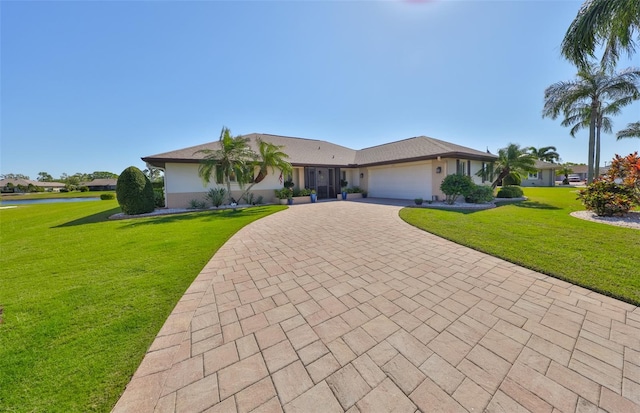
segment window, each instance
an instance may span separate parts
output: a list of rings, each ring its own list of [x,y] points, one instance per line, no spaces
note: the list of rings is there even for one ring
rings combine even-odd
[[[456,173],[459,175],[466,175],[470,176],[470,165],[471,161],[466,161],[456,160]]]
[[[532,180],[537,179],[539,179],[539,172],[534,172],[536,173],[529,173],[528,175],[528,179]]]

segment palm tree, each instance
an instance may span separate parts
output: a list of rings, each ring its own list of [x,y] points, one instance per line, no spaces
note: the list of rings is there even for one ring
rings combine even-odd
[[[612,133],[613,127],[613,121],[607,115],[619,115],[622,107],[628,105],[633,100],[632,97],[624,97],[615,101],[609,102],[601,103],[596,120],[595,160],[594,161],[594,178],[599,176],[601,136],[601,132]],[[590,124],[591,114],[591,106],[588,104],[577,105],[571,112],[570,115],[563,120],[562,125],[566,127],[574,125],[569,132],[574,139],[576,134],[579,130],[588,128]]]
[[[596,69],[594,65],[589,64],[578,72],[576,80],[558,82],[548,87],[545,91],[545,102],[542,116],[555,119],[562,113],[566,120],[579,115],[588,116],[589,124],[588,164],[587,183],[592,183],[595,170],[594,166],[596,149],[596,131],[601,108],[611,104],[618,109],[640,97],[637,82],[640,77],[640,69],[630,68],[618,73],[607,74],[603,68]],[[589,109],[585,109],[587,105]]]
[[[535,165],[536,159],[532,154],[528,152],[527,148],[522,148],[517,144],[510,143],[506,148],[503,148],[498,151],[498,159],[493,164],[493,173],[497,178],[492,184],[492,188],[496,188],[508,175],[518,180],[523,173],[533,173],[537,172]],[[481,170],[479,173],[486,172]]]
[[[627,125],[627,128],[620,131],[616,133],[617,140],[619,140],[625,138],[634,138],[632,137],[640,138],[640,122],[634,122],[636,123],[631,123]]]
[[[244,198],[249,192],[254,185],[262,181],[268,174],[270,169],[274,174],[276,170],[280,171],[280,177],[289,175],[292,170],[292,166],[286,159],[290,158],[283,150],[284,146],[275,145],[275,144],[258,139],[259,151],[259,155],[258,160],[252,165],[259,168],[257,176],[253,178],[250,184],[245,190],[240,199]]]
[[[604,54],[602,60],[608,67],[614,67],[619,56],[619,52],[624,49],[630,57],[634,52],[636,46],[632,32],[637,31],[637,37],[640,41],[640,0],[586,0],[568,29],[562,42],[561,47],[562,55],[579,67],[589,66],[588,59],[595,56],[596,47],[604,46]]]
[[[253,178],[253,165],[258,155],[253,151],[249,145],[249,139],[242,136],[233,137],[229,129],[223,126],[219,139],[220,148],[215,150],[207,149],[200,150],[195,153],[203,153],[206,155],[202,161],[198,173],[205,183],[209,183],[213,173],[216,173],[216,182],[225,182],[227,187],[227,191],[230,201],[232,200],[231,191],[231,180],[234,178],[241,188]]]
[[[531,147],[528,148],[529,152],[537,159],[547,162],[554,163],[559,160],[559,154],[555,151],[557,151],[556,147],[552,146],[543,147],[539,148]]]

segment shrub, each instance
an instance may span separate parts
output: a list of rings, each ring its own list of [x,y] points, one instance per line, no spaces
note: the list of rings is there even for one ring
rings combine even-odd
[[[254,205],[259,205],[263,204],[264,200],[263,199],[263,195],[262,197],[261,195],[257,197],[254,203]]]
[[[502,185],[505,186],[517,186],[521,185],[521,177],[518,175],[507,175],[503,180]]]
[[[246,204],[250,205],[254,204],[254,194],[252,193],[246,193],[244,194],[243,194],[242,198],[245,202]]]
[[[516,186],[506,186],[501,188],[498,192],[496,197],[501,198],[518,198],[523,197],[523,192],[521,188]]]
[[[110,200],[115,199],[115,194],[113,193],[103,193],[105,194],[101,194],[100,197],[101,200]]]
[[[88,192],[89,190],[90,189],[86,186],[79,186],[78,189],[80,192]]]
[[[165,202],[164,191],[162,188],[153,188],[154,194],[154,202],[155,206],[161,208],[165,206]]]
[[[480,185],[476,185],[470,193],[465,196],[465,201],[469,203],[477,203],[475,204],[482,203],[490,202],[494,199],[493,192],[493,188],[490,186]]]
[[[60,188],[60,192],[63,193],[68,193],[69,191],[69,189],[67,188]]]
[[[151,212],[155,209],[155,202],[153,188],[149,179],[143,174],[141,170],[131,165],[121,173],[117,181],[116,188],[116,196],[119,204],[124,214],[131,215],[136,215]]]
[[[453,175],[449,175],[445,177],[440,187],[442,191],[446,196],[446,204],[454,204],[459,195],[465,196],[474,189],[475,185],[469,176],[455,174]]]
[[[306,188],[300,190],[298,195],[295,196],[310,196],[311,192],[311,190]]]
[[[635,196],[633,188],[625,185],[620,185],[614,182],[601,180],[597,180],[588,185],[587,188],[579,191],[577,199],[581,200],[587,210],[593,211],[599,216],[607,216],[622,215],[626,213],[633,207],[635,200]]]
[[[414,201],[416,205],[422,205],[424,201],[423,198],[415,198]]]
[[[192,199],[189,204],[189,209],[204,209],[207,207],[206,206],[205,202],[200,200],[194,199]]]
[[[289,188],[283,188],[278,190],[274,190],[275,194],[275,196],[279,199],[287,199],[293,196],[293,190]]]
[[[213,205],[217,208],[221,205],[222,205],[226,196],[226,189],[222,187],[218,188],[213,188],[208,191],[204,197],[211,201]]]

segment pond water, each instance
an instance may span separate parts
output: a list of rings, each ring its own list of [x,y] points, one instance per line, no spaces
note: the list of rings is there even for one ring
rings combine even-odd
[[[3,198],[0,202],[1,205],[16,205],[39,204],[53,203],[70,202],[77,202],[96,201],[101,199],[98,197],[78,197],[74,198],[61,198],[39,199],[34,199],[14,200]]]

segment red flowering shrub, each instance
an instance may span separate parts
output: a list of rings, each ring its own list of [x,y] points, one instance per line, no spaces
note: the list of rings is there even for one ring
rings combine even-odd
[[[609,170],[605,176],[589,185],[586,189],[579,191],[578,197],[588,210],[595,212],[598,216],[605,216],[622,215],[628,212],[635,205],[640,205],[640,157],[636,152],[625,157],[616,155]]]

